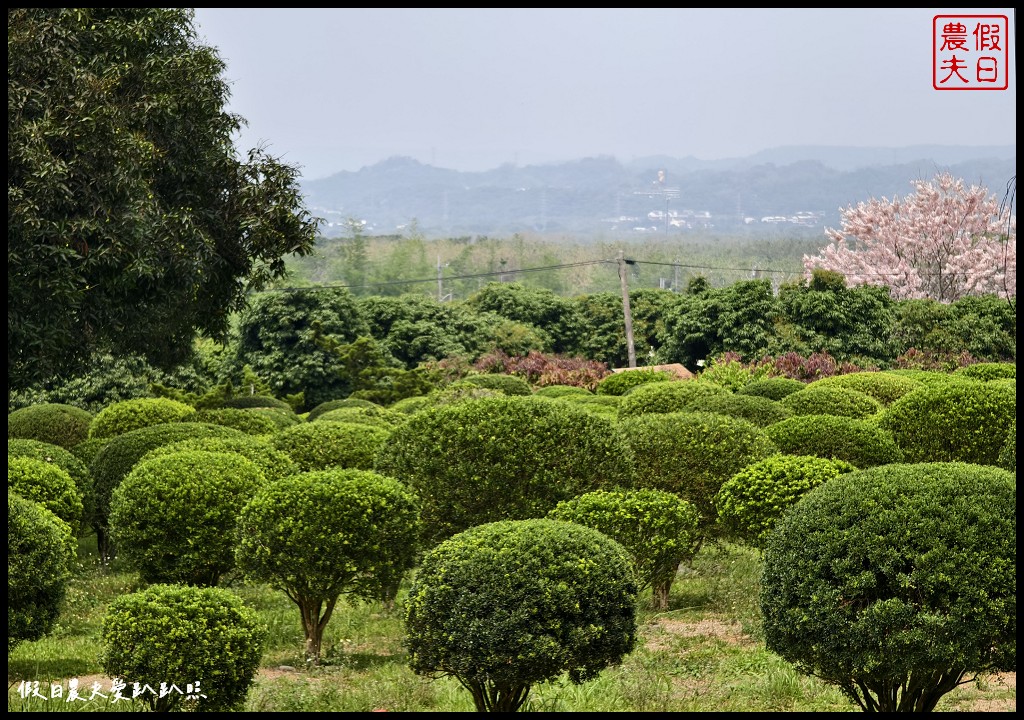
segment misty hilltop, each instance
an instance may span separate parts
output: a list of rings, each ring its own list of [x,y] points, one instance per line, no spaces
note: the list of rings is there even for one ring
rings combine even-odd
[[[564,233],[605,237],[699,231],[727,233],[816,232],[839,223],[839,209],[873,198],[901,196],[914,192],[910,182],[946,171],[1001,198],[1016,172],[1016,146],[921,146],[898,148],[819,146],[793,146],[770,149],[742,158],[707,160],[654,156],[623,162],[607,155],[562,163],[520,166],[509,164],[484,172],[463,172],[427,165],[407,157],[394,157],[364,168],[301,183],[311,213],[326,220],[320,231],[327,237],[345,235],[354,220],[369,234],[401,234],[413,226],[426,237],[473,235],[503,236],[521,232]]]

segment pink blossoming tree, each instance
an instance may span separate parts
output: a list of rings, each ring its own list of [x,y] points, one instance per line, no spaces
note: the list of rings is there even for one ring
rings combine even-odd
[[[804,256],[804,266],[808,279],[815,267],[844,273],[848,285],[888,285],[894,300],[931,298],[947,304],[969,295],[995,294],[1004,298],[1016,297],[1016,219],[1010,208],[1000,202],[983,187],[970,186],[946,173],[940,173],[931,181],[915,180],[916,193],[901,199],[873,199],[842,210],[842,229],[827,228],[826,234],[833,241],[817,256]]]

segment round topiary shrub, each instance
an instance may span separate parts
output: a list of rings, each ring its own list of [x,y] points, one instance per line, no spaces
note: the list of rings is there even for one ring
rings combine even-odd
[[[765,427],[794,415],[793,411],[778,402],[765,397],[729,393],[731,394],[717,394],[695,399],[689,405],[687,410],[693,412],[711,412],[738,418],[748,421],[759,427]]]
[[[886,407],[890,405],[901,397],[922,386],[921,382],[912,378],[893,374],[889,372],[877,372],[866,371],[832,376],[815,380],[811,387],[841,387],[862,392],[872,397]]]
[[[797,392],[788,395],[779,402],[783,406],[791,410],[794,415],[833,415],[861,419],[873,416],[880,412],[883,406],[880,402],[869,395],[860,391],[838,386],[820,385],[814,382]]]
[[[973,381],[963,382],[958,381],[924,387],[905,396],[886,409],[879,421],[880,427],[891,433],[907,462],[934,462],[959,461],[985,465],[996,465],[1009,428],[1015,423],[1016,405],[1015,391],[993,384]]]
[[[203,712],[221,712],[241,709],[258,669],[268,633],[254,610],[244,605],[239,597],[225,589],[167,585],[154,585],[139,592],[120,596],[111,603],[103,620],[101,664],[106,675],[122,679],[130,687],[135,683],[153,689],[152,693],[143,692],[141,696],[153,711],[192,710]],[[165,685],[170,692],[161,698],[158,690]]]
[[[30,457],[50,463],[60,468],[69,474],[73,480],[83,507],[80,525],[71,528],[76,536],[82,534],[82,530],[90,526],[95,504],[92,479],[87,465],[72,452],[60,446],[40,441],[28,439],[8,439],[8,457]]]
[[[272,422],[277,430],[283,429],[303,422],[302,418],[290,409],[273,408],[267,407],[254,407],[250,408],[240,408],[250,414],[268,419]]]
[[[996,465],[1002,468],[1015,473],[1015,421],[1007,434],[1005,441],[1000,451]]]
[[[412,414],[435,404],[433,400],[428,396],[413,396],[397,401],[388,408],[393,411],[402,413],[406,415]]]
[[[760,600],[767,648],[794,664],[798,670],[836,685],[865,711],[932,711],[941,696],[980,673],[1015,670],[1016,618],[1016,477],[1002,469],[959,463],[895,464],[842,475],[808,492],[780,519],[765,548]]]
[[[135,398],[114,403],[102,409],[92,420],[89,430],[89,438],[110,438],[141,428],[167,423],[193,421],[196,411],[191,405],[167,398]]]
[[[51,512],[38,503],[24,498],[8,487],[8,643],[9,653],[19,642],[38,640],[50,632],[56,624],[76,559],[76,548],[70,527]]]
[[[288,454],[273,447],[267,439],[252,436],[240,437],[209,437],[193,438],[170,443],[150,450],[140,459],[139,463],[183,451],[203,451],[236,453],[256,464],[269,482],[301,471]]]
[[[407,418],[406,414],[379,406],[374,407],[343,407],[327,411],[316,418],[315,423],[326,422],[338,422],[362,424],[374,427],[389,429],[404,422]]]
[[[903,462],[904,455],[889,432],[881,428],[873,421],[834,415],[807,415],[792,417],[764,428],[766,434],[783,454],[800,456],[811,455],[823,458],[844,460],[861,469],[885,464]]]
[[[811,456],[777,455],[753,463],[734,475],[722,485],[715,499],[719,521],[725,536],[756,548],[763,548],[769,534],[781,516],[807,492],[821,484],[842,474],[856,470],[854,466],[842,460],[833,460]]]
[[[587,396],[577,395],[568,395],[557,399],[560,401],[569,403],[576,407],[599,415],[614,421],[618,420],[618,412],[623,396],[605,395],[591,395]]]
[[[243,395],[227,399],[223,401],[223,407],[228,408],[248,409],[253,408],[272,408],[294,412],[294,408],[285,401],[270,396],[250,395]]]
[[[110,505],[109,528],[112,541],[119,549],[119,558],[146,583],[179,583],[214,587],[234,567],[235,527],[242,508],[267,480],[256,464],[238,454],[203,451],[183,451],[138,463],[114,491]]]
[[[192,420],[196,422],[215,424],[234,428],[252,436],[270,435],[278,431],[278,424],[269,417],[241,409],[233,408],[199,409]]]
[[[715,498],[722,484],[740,470],[751,463],[777,453],[777,449],[762,429],[747,421],[711,413],[680,412],[648,415],[620,420],[618,427],[620,435],[636,456],[637,486],[675,493],[693,504],[700,514],[699,532],[702,538],[711,534],[716,520]]]
[[[405,618],[406,643],[413,672],[430,677],[452,676],[471,692],[477,711],[516,711],[527,701],[532,685],[557,679],[567,672],[569,680],[577,685],[594,678],[606,667],[620,663],[636,646],[636,583],[628,554],[620,544],[590,527],[548,519],[494,522],[474,527],[446,540],[426,555],[411,587]]]
[[[372,470],[377,451],[384,445],[391,433],[390,427],[352,422],[331,421],[326,416],[336,411],[330,411],[315,423],[305,423],[281,431],[270,439],[271,446],[289,456],[300,471],[321,470],[334,467]]]
[[[623,396],[639,386],[651,383],[660,382],[678,381],[670,372],[640,368],[636,369],[622,370],[611,374],[603,378],[596,386],[595,392],[600,395]]]
[[[529,397],[494,397],[427,409],[410,417],[406,423],[395,429],[376,457],[375,469],[410,486],[422,500],[425,542],[429,546],[474,525],[505,519],[541,518],[559,502],[593,490],[631,487],[633,483],[633,454],[614,430],[612,422],[562,402]]]
[[[960,367],[953,371],[953,375],[957,377],[964,377],[977,380],[987,381],[1011,378],[1015,380],[1015,363],[1001,362],[983,362]]]
[[[57,403],[44,403],[13,410],[8,417],[8,437],[41,441],[69,449],[86,439],[93,416],[90,412],[74,406]]]
[[[306,419],[307,422],[311,422],[326,412],[340,408],[351,407],[374,408],[382,408],[379,404],[368,400],[349,397],[350,398],[332,400],[321,403],[308,412]]]
[[[595,491],[560,503],[547,515],[551,519],[572,522],[592,528],[620,543],[630,555],[638,587],[642,590],[649,587],[652,591],[652,608],[659,610],[668,609],[670,588],[681,563],[692,559],[698,546],[698,512],[692,504],[673,493],[650,489],[639,490]]]
[[[305,634],[307,658],[318,664],[323,631],[342,593],[393,605],[403,574],[412,567],[418,554],[419,508],[416,496],[398,481],[370,471],[335,469],[293,475],[262,487],[242,511],[238,526],[237,564],[248,581],[268,583],[286,593],[299,607]]]
[[[456,385],[466,384],[499,391],[508,396],[528,396],[533,394],[533,390],[529,383],[521,377],[503,374],[473,374],[451,384]]]
[[[618,416],[620,420],[648,414],[663,414],[684,411],[689,409],[690,404],[698,399],[714,395],[726,395],[732,393],[725,388],[711,383],[702,383],[695,381],[684,381],[674,380],[670,381],[649,383],[636,387],[623,397],[619,407]]]
[[[808,386],[804,383],[792,378],[779,376],[760,379],[752,381],[736,391],[738,394],[765,397],[779,402],[788,395],[801,390]]]
[[[538,397],[561,398],[568,396],[580,396],[591,397],[594,393],[583,387],[567,385],[549,385],[535,389],[533,394]]]
[[[57,465],[34,457],[8,455],[8,487],[26,499],[38,502],[68,525],[74,534],[81,526],[83,515],[83,503],[81,494],[74,480],[69,473]]]

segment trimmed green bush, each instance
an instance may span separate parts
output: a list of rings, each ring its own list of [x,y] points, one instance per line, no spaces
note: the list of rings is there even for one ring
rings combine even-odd
[[[214,587],[234,566],[235,528],[241,508],[267,480],[257,465],[239,454],[204,451],[182,451],[138,463],[113,492],[110,505],[109,526],[110,535],[122,561],[148,583],[176,583]]]
[[[996,464],[1002,468],[1015,473],[1015,420],[1007,434],[1005,441],[1000,451]]]
[[[693,380],[685,381],[673,381],[648,383],[637,387],[624,396],[620,404],[618,416],[620,420],[647,414],[660,414],[684,411],[697,399],[714,395],[726,395],[732,393],[725,388],[711,383],[701,383]]]
[[[630,555],[639,589],[651,588],[653,609],[667,610],[671,586],[681,563],[692,559],[698,546],[698,512],[694,506],[674,493],[651,489],[637,490],[595,491],[558,504],[547,516],[551,519],[572,522],[596,529],[621,544]]]
[[[879,426],[890,433],[902,451],[907,462],[935,462],[958,461],[984,465],[996,465],[1009,428],[1015,423],[1016,407],[1016,391],[995,384],[972,381],[956,381],[922,388],[906,395],[885,410],[879,421]]]
[[[806,415],[789,418],[764,428],[765,432],[783,454],[799,456],[811,455],[823,458],[845,460],[860,469],[903,461],[904,455],[889,432],[879,427],[875,421],[835,415]]]
[[[538,388],[534,391],[533,396],[553,398],[562,398],[568,396],[583,396],[587,397],[595,395],[591,391],[583,387],[568,385],[550,385],[544,387]]]
[[[816,381],[799,391],[788,395],[779,402],[783,406],[791,410],[796,415],[833,415],[861,419],[873,416],[883,409],[882,403],[866,393],[840,386],[818,385],[820,381]]]
[[[264,486],[242,510],[238,526],[237,564],[249,582],[266,582],[283,591],[299,606],[306,642],[306,656],[315,663],[319,662],[322,634],[342,593],[389,605],[393,604],[403,574],[414,565],[418,552],[418,502],[414,494],[396,480],[369,471],[332,469],[294,475]]]
[[[130,688],[136,682],[155,691],[141,696],[153,711],[192,710],[203,712],[220,712],[241,709],[259,667],[267,635],[255,610],[244,605],[240,598],[229,590],[170,585],[155,585],[138,592],[120,596],[111,603],[103,620],[101,664],[106,675],[124,680]],[[157,695],[164,682],[172,690],[161,699]]]
[[[619,435],[632,450],[636,460],[638,486],[676,493],[693,504],[701,515],[699,526],[701,537],[710,535],[717,519],[714,500],[723,482],[751,463],[777,453],[778,449],[760,428],[747,421],[712,413],[681,412],[648,415],[620,420],[618,425]]]
[[[569,402],[529,397],[494,397],[427,409],[414,415],[394,431],[376,457],[375,470],[398,479],[416,491],[423,504],[425,543],[429,546],[474,525],[500,520],[542,517],[559,502],[593,490],[633,487],[633,455],[614,431],[613,422],[572,406]]]
[[[82,496],[74,480],[69,473],[58,465],[33,457],[8,455],[8,487],[26,499],[38,502],[68,525],[75,534],[81,526],[83,515],[83,503]]]
[[[456,385],[470,384],[478,387],[501,391],[508,396],[528,396],[533,394],[533,390],[529,383],[521,377],[504,374],[473,374],[451,384]]]
[[[196,422],[215,424],[234,428],[252,436],[270,435],[278,431],[278,424],[268,416],[255,413],[248,410],[233,408],[199,409],[192,420]]]
[[[167,398],[135,398],[114,403],[102,409],[92,420],[89,430],[89,438],[111,438],[141,428],[166,423],[194,421],[196,410],[191,405]]]
[[[236,453],[256,464],[269,482],[301,471],[288,454],[273,447],[268,439],[250,436],[232,437],[206,437],[186,439],[163,445],[147,452],[138,462],[142,463],[151,459],[185,451],[203,451]]]
[[[759,427],[765,427],[794,415],[793,411],[780,403],[769,398],[751,395],[733,394],[717,394],[695,399],[689,405],[687,410],[693,412],[711,412],[738,418],[748,421]]]
[[[272,446],[290,457],[300,472],[333,468],[372,469],[377,451],[384,445],[391,433],[390,427],[356,422],[331,421],[326,417],[335,411],[329,411],[316,422],[298,425],[280,432],[270,439]]]
[[[382,408],[379,404],[368,400],[349,397],[350,398],[332,400],[321,403],[308,412],[306,419],[307,422],[311,422],[323,414],[334,409],[349,407],[376,408]]]
[[[977,380],[986,381],[1011,378],[1015,379],[1015,363],[999,362],[982,362],[960,367],[953,371],[952,375],[956,377],[964,377]]]
[[[410,668],[420,676],[454,677],[471,692],[478,711],[515,712],[527,701],[532,686],[566,676],[576,685],[597,677],[604,668],[620,663],[636,646],[636,583],[627,551],[618,543],[590,527],[548,519],[492,522],[474,527],[446,540],[426,555],[410,589],[405,622]]]
[[[86,439],[69,450],[89,469],[94,459],[110,440],[109,438]]]
[[[405,414],[379,406],[373,407],[346,407],[338,408],[325,412],[315,419],[313,423],[328,422],[339,422],[368,425],[375,427],[389,429],[402,423],[408,418]]]
[[[618,420],[618,412],[623,396],[605,395],[567,395],[556,399],[561,402],[566,402],[576,407],[614,421]]]
[[[433,400],[428,396],[415,396],[402,399],[396,402],[388,408],[394,411],[403,413],[407,415],[412,414],[435,404]]]
[[[30,457],[50,463],[62,469],[71,476],[83,505],[81,521],[78,526],[72,528],[76,536],[82,534],[82,530],[91,526],[95,503],[92,478],[87,465],[72,452],[58,445],[30,439],[8,439],[8,457]]]
[[[908,393],[920,387],[922,383],[912,378],[893,374],[889,372],[877,372],[865,371],[832,376],[816,380],[811,386],[816,387],[841,387],[862,392],[872,397],[886,407]]]
[[[292,410],[288,409],[265,407],[253,407],[249,408],[242,408],[245,412],[268,419],[273,422],[277,431],[303,422],[303,419]]]
[[[808,386],[805,383],[795,379],[787,377],[777,376],[752,381],[735,392],[739,394],[766,397],[773,400],[780,401],[788,395],[801,390]]]
[[[70,449],[87,438],[93,417],[91,413],[78,407],[59,403],[42,403],[15,410],[8,415],[8,438],[37,440]]]
[[[942,696],[978,673],[1015,670],[1016,622],[1016,477],[1002,469],[959,463],[926,464],[896,464],[845,474],[807,492],[780,520],[765,549],[760,599],[767,648],[794,664],[798,670],[837,686],[865,711],[931,711]]]
[[[76,546],[69,526],[40,504],[24,498],[9,487],[8,492],[8,645],[9,653],[19,642],[38,640],[52,631],[57,621],[76,559]]]
[[[251,395],[242,395],[227,399],[223,403],[223,407],[228,408],[248,409],[255,408],[271,408],[285,410],[294,413],[294,409],[285,401],[271,396]]]
[[[854,466],[842,460],[833,460],[810,456],[776,455],[750,464],[723,484],[715,499],[719,521],[726,537],[762,549],[770,533],[781,516],[807,492],[821,484],[842,474],[856,470]]]
[[[639,386],[656,382],[679,381],[673,374],[663,371],[640,368],[619,371],[606,376],[596,385],[595,392],[600,395],[623,396]]]

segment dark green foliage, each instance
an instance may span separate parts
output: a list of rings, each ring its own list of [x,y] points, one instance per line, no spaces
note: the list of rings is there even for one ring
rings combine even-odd
[[[274,480],[297,473],[299,469],[289,455],[274,448],[269,439],[250,436],[232,436],[230,437],[204,437],[187,439],[160,446],[149,451],[140,459],[140,463],[154,458],[185,451],[200,451],[236,453],[256,464],[260,469],[267,480]]]
[[[907,300],[897,303],[897,320],[894,330],[896,339],[902,348],[914,348],[917,352],[938,357],[950,357],[966,353],[983,362],[997,362],[1014,361],[1016,356],[1016,300],[1007,301],[994,295],[964,297],[952,303],[945,303],[929,299]]]
[[[730,394],[730,391],[719,385],[691,380],[673,380],[669,381],[647,383],[632,389],[624,396],[619,406],[618,419],[626,419],[648,414],[661,414],[683,411],[689,408],[691,402],[703,397]]]
[[[727,537],[762,549],[771,531],[782,515],[808,491],[842,474],[857,469],[843,460],[832,460],[811,456],[776,455],[751,464],[733,476],[722,485],[715,500],[719,521]]]
[[[291,459],[299,471],[323,470],[330,468],[351,468],[367,470],[373,469],[376,453],[386,442],[390,434],[389,427],[360,422],[334,421],[326,417],[334,412],[330,411],[314,423],[304,423],[281,431],[270,439],[271,445]]]
[[[536,397],[563,398],[567,396],[593,396],[593,393],[585,388],[569,385],[550,385],[545,387],[537,388],[533,393]]]
[[[263,408],[279,409],[280,410],[294,413],[293,408],[286,402],[275,397],[256,395],[242,395],[224,400],[223,405],[226,408],[248,409]]]
[[[257,436],[274,434],[278,429],[278,425],[270,417],[254,413],[249,410],[234,408],[199,409],[192,420],[196,422],[215,424],[235,428],[247,434]]]
[[[782,453],[790,455],[811,455],[823,458],[844,460],[859,468],[865,468],[903,461],[904,455],[889,432],[882,429],[873,421],[834,415],[809,415],[788,418],[765,428],[765,432]]]
[[[29,439],[43,442],[69,449],[86,439],[92,418],[91,413],[78,407],[57,403],[44,403],[21,408],[8,414],[8,438]]]
[[[788,395],[801,390],[805,388],[807,384],[795,379],[781,376],[779,377],[770,377],[753,381],[736,391],[739,394],[766,397],[773,400],[780,401]]]
[[[779,403],[790,410],[796,415],[833,415],[863,419],[875,415],[881,411],[883,406],[878,400],[863,392],[842,386],[820,385],[815,381],[801,390],[786,396]]]
[[[534,394],[530,384],[520,377],[502,374],[472,374],[451,385],[464,384],[470,384],[475,386],[489,389],[498,390],[508,396],[526,396]]]
[[[136,351],[169,368],[188,358],[197,329],[216,337],[227,332],[231,314],[244,306],[249,293],[284,275],[284,256],[312,250],[318,223],[307,214],[297,181],[299,169],[284,165],[257,148],[240,160],[232,138],[245,120],[226,110],[230,89],[217,49],[200,44],[190,8],[17,8],[8,14],[8,250],[9,386],[22,387],[54,375],[70,374],[86,366],[93,349],[110,349],[117,356]]]
[[[667,610],[671,586],[681,563],[692,559],[699,544],[698,513],[694,506],[674,493],[650,489],[636,490],[594,491],[560,503],[547,515],[551,519],[572,522],[593,528],[621,544],[630,555],[638,587],[642,590],[650,586],[652,592],[652,606],[658,610]]]
[[[997,465],[1011,472],[1015,473],[1016,469],[1015,450],[1015,420],[1009,429],[1007,436],[998,456]]]
[[[98,438],[96,439],[88,439],[77,444],[71,449],[72,453],[88,467],[91,467],[92,463],[96,456],[110,440],[110,438]]]
[[[403,574],[412,567],[418,554],[419,510],[416,496],[398,481],[370,471],[335,469],[297,474],[264,486],[243,510],[240,518],[236,556],[238,565],[248,581],[265,582],[283,591],[299,607],[306,639],[306,657],[318,663],[323,630],[329,621],[340,595],[348,594],[368,600],[393,604]]]
[[[36,457],[8,455],[8,488],[26,499],[37,502],[67,524],[76,535],[83,518],[83,502],[82,495],[70,474],[58,465]]]
[[[381,407],[377,403],[367,400],[349,397],[344,399],[326,401],[313,408],[306,416],[306,421],[310,422],[316,419],[321,415],[331,410],[347,407],[377,408]]]
[[[748,421],[759,427],[764,427],[792,416],[794,412],[780,402],[765,397],[728,393],[730,394],[715,394],[696,398],[687,405],[687,410],[694,412],[711,412],[738,418]]]
[[[266,481],[264,474],[255,463],[236,453],[186,450],[139,462],[113,492],[110,504],[109,527],[112,541],[119,550],[119,557],[147,583],[176,583],[214,587],[234,567],[235,527],[241,508]]]
[[[1015,363],[1003,362],[982,362],[957,368],[952,374],[955,376],[987,381],[1008,378],[1015,378]]]
[[[872,397],[884,406],[888,406],[904,395],[919,387],[921,383],[909,377],[904,377],[888,372],[855,372],[841,375],[837,375],[817,380],[813,382],[813,387],[841,387],[862,392]]]
[[[765,549],[760,598],[767,647],[795,665],[798,670],[834,684],[866,711],[932,711],[940,697],[979,673],[1015,670],[1016,622],[1016,489],[1014,476],[1004,470],[961,463],[897,464],[842,475],[805,494],[779,522]]]
[[[517,711],[527,700],[532,685],[555,680],[565,674],[576,685],[595,678],[604,668],[620,663],[636,646],[636,583],[628,554],[621,545],[590,527],[548,519],[494,522],[471,528],[443,542],[426,555],[410,590],[405,621],[410,666],[415,673],[431,677],[453,676],[472,693],[478,711]]]
[[[71,452],[59,446],[35,440],[23,439],[8,440],[8,457],[30,457],[50,463],[64,470],[73,480],[83,507],[80,524],[71,528],[76,536],[91,524],[95,503],[92,478],[86,463]]]
[[[193,710],[200,712],[221,712],[241,709],[259,667],[267,634],[255,610],[244,605],[240,598],[229,590],[171,585],[154,585],[139,592],[120,596],[111,603],[104,618],[101,639],[103,647],[101,661],[104,672],[111,677],[122,678],[131,688],[135,682],[158,690],[163,683],[176,686],[182,693],[171,692],[162,698],[148,692],[142,695],[152,711]],[[188,701],[184,695],[191,687],[197,698]]]
[[[583,335],[583,318],[573,302],[556,294],[550,290],[528,288],[518,283],[503,283],[491,282],[468,298],[465,302],[469,308],[481,313],[492,312],[506,319],[531,325],[541,330],[551,338],[551,346],[543,349],[557,354],[568,354],[575,351]]]
[[[885,410],[879,421],[880,427],[891,433],[907,462],[935,462],[956,461],[995,466],[1009,429],[1015,421],[1016,405],[1015,390],[989,383],[967,381],[933,385],[916,390],[906,395]]]
[[[744,420],[711,413],[680,412],[652,414],[621,420],[618,426],[619,434],[636,456],[637,486],[675,493],[693,504],[701,515],[699,528],[702,536],[710,534],[717,516],[714,499],[723,483],[749,464],[779,452],[762,429]]]
[[[70,527],[51,512],[38,503],[25,499],[9,487],[8,492],[8,642],[9,652],[21,641],[38,640],[51,631],[56,623],[76,559],[76,548]]]
[[[190,405],[166,398],[140,398],[118,402],[103,409],[93,418],[89,431],[89,438],[110,438],[137,429],[165,423],[195,421],[196,410]]]
[[[623,306],[621,292],[599,292],[572,298],[583,317],[584,331],[577,350],[584,356],[617,368],[628,367],[628,350],[625,334]],[[654,288],[636,288],[629,292],[635,351],[637,355],[643,356],[660,349],[666,311],[679,300],[679,295],[670,291]]]
[[[670,372],[639,368],[612,373],[601,380],[594,391],[600,395],[623,396],[636,387],[653,382],[662,382],[671,381],[676,379]]]
[[[394,431],[377,456],[375,469],[412,487],[422,500],[426,543],[434,544],[472,526],[497,520],[542,517],[559,502],[593,490],[633,486],[633,460],[628,448],[614,431],[612,422],[580,409],[566,401],[527,397],[495,397],[430,408],[414,414]]]

